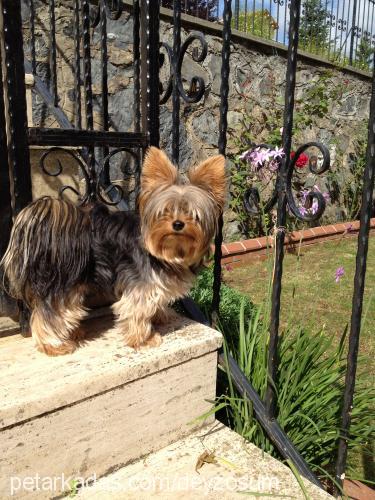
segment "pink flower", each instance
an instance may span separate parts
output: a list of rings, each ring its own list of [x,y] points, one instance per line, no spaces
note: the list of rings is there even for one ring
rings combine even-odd
[[[254,166],[260,166],[263,164],[264,160],[264,155],[258,146],[252,153],[251,152],[250,159]]]
[[[344,269],[341,265],[340,267],[336,269],[335,276],[335,280],[337,284],[344,275],[345,274]]]
[[[285,155],[284,151],[282,147],[280,148],[276,147],[271,153],[273,154],[274,159],[280,158],[280,159],[285,156]]]

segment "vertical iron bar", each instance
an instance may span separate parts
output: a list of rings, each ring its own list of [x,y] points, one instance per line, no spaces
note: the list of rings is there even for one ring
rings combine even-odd
[[[357,0],[354,0],[353,7],[352,17],[351,36],[350,40],[349,59],[349,65],[353,65],[353,54],[355,37],[356,29],[356,25],[357,5]]]
[[[1,53],[0,54],[0,156],[2,160],[0,163],[0,232],[1,236],[0,241],[0,259],[2,258],[6,250],[9,240],[12,224],[11,188],[10,171],[9,167],[6,128],[4,97],[3,79]],[[0,288],[0,315],[9,316],[16,316],[18,311],[16,301],[8,296],[1,286]],[[0,280],[2,280],[3,276],[0,276]]]
[[[286,2],[285,6],[284,15],[284,27],[283,42],[284,46],[286,43],[286,38],[287,16],[287,12],[289,8],[290,10],[289,2]]]
[[[247,23],[248,7],[247,0],[245,1],[244,14],[244,23],[243,30],[246,34],[247,30]]]
[[[89,130],[93,130],[93,106],[92,89],[91,66],[90,34],[90,4],[89,0],[82,0],[82,16],[83,48],[83,61],[84,83],[85,102],[86,124],[86,128]],[[96,198],[96,182],[95,159],[94,147],[89,147],[88,152],[89,186],[89,198],[94,201]]]
[[[328,8],[328,0],[325,0],[325,10],[326,16],[327,18]],[[330,39],[329,37],[328,42],[328,52],[329,54]],[[328,23],[328,18],[327,21]]]
[[[274,388],[277,370],[277,355],[279,324],[282,272],[284,252],[287,198],[286,192],[292,139],[294,100],[296,78],[297,56],[301,0],[291,0],[290,9],[289,38],[286,78],[285,101],[283,127],[283,146],[285,155],[280,169],[277,181],[278,199],[276,229],[275,256],[275,260],[272,290],[272,303],[270,325],[270,333],[268,357],[268,375],[269,379],[266,392],[265,403],[269,418],[275,418],[276,408],[276,394]]]
[[[181,4],[180,0],[173,0],[173,54],[172,58],[173,76],[172,107],[172,159],[175,165],[177,166],[179,162],[179,144],[180,136],[179,132],[180,122],[180,98],[178,86],[178,76],[177,72],[179,55],[180,55],[181,39]]]
[[[370,23],[370,1],[368,4],[367,15],[366,30],[366,36],[365,34],[366,41],[371,42],[371,31],[372,26]],[[368,58],[367,63],[368,67],[370,63],[369,58]]]
[[[281,3],[277,2],[276,20],[276,26],[275,41],[278,42],[279,40],[279,24],[280,8],[280,4]]]
[[[342,44],[342,41],[344,33],[345,26],[344,23],[344,5],[341,6],[341,11],[340,18],[342,22],[341,24],[340,39],[339,47],[341,48]],[[339,53],[339,57],[341,57],[341,53]],[[338,23],[338,20],[337,21]]]
[[[331,8],[329,16],[329,40],[331,41],[332,39],[333,18],[333,2],[331,2]],[[330,58],[331,48],[331,43],[330,43],[328,47],[328,59]],[[336,47],[335,43],[333,43],[333,57],[335,57]]]
[[[354,392],[358,353],[364,290],[365,283],[370,221],[372,210],[373,195],[375,174],[375,68],[373,71],[371,100],[370,105],[370,114],[368,128],[368,140],[366,158],[366,164],[363,176],[363,185],[362,200],[360,216],[360,227],[358,237],[358,247],[356,259],[356,268],[354,280],[354,287],[352,304],[351,325],[349,339],[349,348],[347,358],[347,368],[345,380],[345,388],[343,400],[341,427],[341,435],[339,439],[337,460],[336,467],[336,481],[341,485],[345,471],[347,454],[347,442],[349,435]]]
[[[370,35],[370,40],[369,38],[370,45],[373,49],[373,31],[374,13],[375,9],[375,6],[372,2],[371,24],[370,22],[370,26],[371,28]],[[372,60],[370,63],[370,65],[372,61],[373,62]],[[371,69],[371,66],[370,67]]]
[[[253,0],[252,13],[252,32],[254,35],[255,27],[255,11],[256,5],[255,0]]]
[[[160,135],[159,128],[159,18],[160,0],[141,0],[141,78],[142,116],[142,125],[143,131],[147,134],[149,145],[159,146]]]
[[[31,58],[32,70],[33,74],[36,74],[36,59],[35,38],[35,13],[34,0],[30,0],[30,31],[31,53]]]
[[[4,44],[2,48],[6,71],[5,78],[5,104],[8,120],[8,150],[11,173],[11,180],[13,185],[14,209],[15,215],[32,200],[29,149],[27,137],[27,112],[25,78],[21,10],[20,0],[2,0],[1,4],[2,8],[2,29]]]
[[[134,119],[134,131],[138,133],[140,130],[140,9],[139,0],[134,0],[133,3],[133,69],[134,91],[134,103],[133,107]]]
[[[0,153],[2,160],[0,163],[0,225],[1,229],[0,248],[0,260],[3,255],[7,246],[12,225],[12,217],[10,181],[9,174],[8,152],[6,132],[3,80],[2,63],[1,52],[0,55]]]
[[[227,122],[228,104],[229,84],[230,62],[231,23],[232,17],[231,0],[224,0],[223,23],[223,36],[221,78],[220,96],[221,94],[220,111],[219,134],[218,150],[220,154],[225,155],[227,142]],[[223,238],[222,232],[223,224],[223,217],[221,213],[218,222],[218,227],[215,239],[214,272],[212,311],[211,321],[214,326],[217,324],[219,313],[221,278],[221,258],[222,256],[221,249]]]
[[[335,25],[334,50],[334,56],[336,60],[337,52],[337,44],[336,42],[338,37],[337,36],[337,32],[339,25],[339,10],[340,2],[337,2],[336,11],[336,20]]]
[[[133,92],[134,101],[133,106],[134,130],[138,134],[141,129],[140,118],[140,9],[139,0],[133,0],[133,79],[134,83]],[[137,159],[136,170],[135,186],[136,198],[138,195],[140,184],[140,163]],[[139,160],[141,151],[138,147],[137,151]]]
[[[102,127],[105,132],[109,130],[108,98],[108,78],[107,55],[107,23],[106,10],[104,0],[100,0],[100,28],[101,50],[102,83]]]
[[[335,44],[335,51],[337,52],[336,46],[337,34],[339,23],[339,8],[340,6],[338,1],[337,3],[336,14],[335,31],[335,38],[334,36]]]
[[[240,6],[240,2],[239,0],[235,0],[234,14],[235,22],[235,29],[238,30],[239,28],[239,16]],[[223,16],[223,21],[224,19],[225,5],[224,7]]]
[[[75,64],[74,68],[75,78],[75,97],[76,113],[75,122],[76,128],[81,129],[82,125],[81,102],[81,76],[80,63],[81,59],[80,52],[80,0],[75,0],[74,10],[74,14],[75,46]]]
[[[29,149],[27,137],[27,112],[25,78],[21,7],[20,0],[1,0],[0,29],[3,34],[2,47],[1,46],[2,58],[5,62],[5,82],[4,91],[5,99],[4,104],[6,111],[8,139],[7,139],[13,209],[14,216],[32,200],[32,193]],[[19,302],[20,312],[20,325],[22,334],[27,334],[28,326],[28,310]]]
[[[272,0],[269,0],[269,14],[268,31],[268,39],[271,39],[271,27],[272,9]]]
[[[56,48],[56,33],[55,8],[55,4],[54,0],[49,0],[49,7],[50,29],[50,60],[51,82],[51,88],[54,100],[54,106],[57,107],[58,105],[57,76]]]
[[[99,12],[100,20],[99,24],[100,34],[101,60],[101,87],[102,93],[101,98],[102,102],[101,103],[102,108],[101,110],[102,128],[105,132],[109,130],[108,96],[108,87],[107,46],[107,18],[104,0],[100,0],[99,7]],[[108,164],[107,168],[103,169],[102,182],[106,185],[110,185],[109,164]],[[103,158],[106,158],[109,152],[109,147],[103,147],[101,151]]]

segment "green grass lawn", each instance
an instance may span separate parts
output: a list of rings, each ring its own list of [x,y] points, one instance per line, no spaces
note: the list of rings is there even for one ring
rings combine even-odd
[[[357,242],[355,236],[301,248],[294,254],[286,253],[284,261],[281,306],[281,329],[294,324],[306,325],[312,331],[324,329],[326,335],[332,337],[332,345],[336,347],[346,327],[350,323]],[[375,238],[371,237],[369,245],[363,314],[359,352],[367,357],[365,366],[373,383],[375,376]],[[270,248],[270,255],[265,261],[255,260],[251,263],[224,272],[224,281],[236,289],[248,295],[255,304],[260,304],[267,298],[273,262]],[[373,481],[375,464],[373,460],[358,450],[349,454],[348,460],[359,476]],[[344,276],[336,284],[335,273],[338,267],[344,267]],[[370,449],[375,450],[370,443]]]
[[[297,323],[309,326],[316,330],[324,328],[327,335],[331,336],[334,344],[339,341],[346,326],[350,321],[357,240],[354,236],[307,247],[302,247],[294,254],[286,253],[284,261],[281,306],[281,329],[289,323]],[[260,304],[267,296],[270,276],[272,272],[272,255],[264,261],[256,260],[250,263],[234,269],[224,271],[224,279],[226,283],[247,294],[255,304]],[[375,373],[375,301],[375,238],[370,238],[367,266],[366,283],[364,301],[364,312],[360,342],[360,352],[368,355],[371,361],[372,371]],[[335,272],[338,267],[344,267],[344,275],[337,284],[335,281]]]

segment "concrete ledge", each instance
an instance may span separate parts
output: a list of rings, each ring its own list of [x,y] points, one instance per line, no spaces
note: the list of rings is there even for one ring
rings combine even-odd
[[[133,500],[154,498],[165,499],[214,499],[229,500],[246,495],[250,498],[271,496],[277,498],[284,497],[302,500],[306,498],[290,469],[252,444],[245,441],[238,435],[218,422],[145,458],[99,480],[91,487],[84,487],[77,498],[88,500],[115,500],[122,499]],[[334,498],[305,479],[303,479],[309,498],[316,500]],[[206,453],[207,462],[203,461]]]
[[[340,223],[326,226],[322,226],[294,232],[286,234],[285,243],[286,251],[295,251],[299,245],[304,246],[326,241],[349,237],[358,236],[359,226],[359,221],[354,221],[350,223]],[[274,242],[273,238],[269,236],[257,238],[231,243],[222,244],[222,264],[238,265],[256,258],[265,258],[272,250]],[[370,234],[375,234],[375,218],[370,219]]]
[[[126,464],[181,438],[203,424],[192,426],[187,424],[207,411],[216,391],[217,350],[221,343],[221,335],[211,328],[180,318],[163,330],[164,340],[160,347],[136,352],[124,346],[122,339],[112,331],[107,319],[87,322],[86,329],[91,332],[85,345],[69,356],[50,358],[35,351],[32,339],[13,336],[0,339],[0,369],[2,374],[0,422],[0,498],[9,497],[10,477],[27,478],[39,473],[39,477],[88,477],[93,474],[102,475],[121,464]],[[39,491],[34,491],[35,498],[51,498]],[[22,493],[32,498],[33,494],[29,491]]]

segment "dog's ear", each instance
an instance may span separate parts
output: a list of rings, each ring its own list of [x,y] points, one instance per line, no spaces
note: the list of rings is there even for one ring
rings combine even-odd
[[[142,168],[141,179],[141,190],[139,200],[139,202],[141,212],[147,200],[154,190],[164,185],[165,186],[171,185],[175,183],[177,179],[177,170],[170,161],[165,153],[159,149],[153,146],[151,146],[146,153]]]
[[[223,209],[225,201],[225,191],[226,187],[225,170],[225,157],[221,155],[217,155],[206,160],[197,166],[193,167],[189,170],[188,177],[191,183],[210,193],[215,200],[221,210]]]

